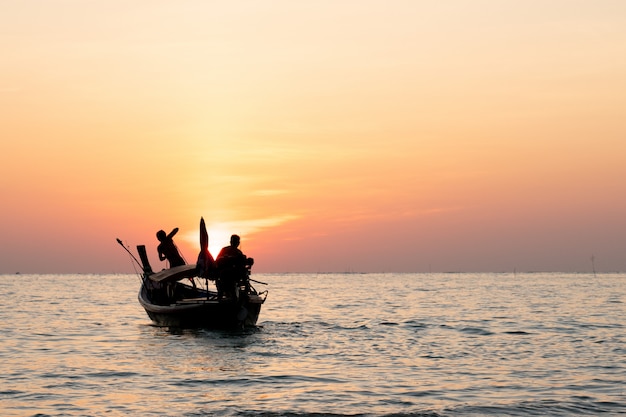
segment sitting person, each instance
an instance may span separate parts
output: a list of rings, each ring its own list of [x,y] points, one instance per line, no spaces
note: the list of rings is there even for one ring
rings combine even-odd
[[[246,279],[248,270],[253,264],[254,260],[245,256],[239,248],[240,238],[238,235],[232,235],[230,241],[230,245],[223,248],[217,256],[216,261],[218,272],[218,278],[216,283],[219,297],[223,296],[236,298],[236,286],[238,282]]]
[[[176,246],[173,241],[173,236],[178,232],[179,228],[174,228],[168,235],[162,230],[158,231],[156,235],[158,240],[161,242],[157,248],[159,259],[160,261],[167,260],[169,263],[170,268],[178,266],[185,265],[186,263],[178,251]]]

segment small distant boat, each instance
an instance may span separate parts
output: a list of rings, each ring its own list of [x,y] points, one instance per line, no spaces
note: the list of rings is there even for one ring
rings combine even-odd
[[[226,297],[209,288],[209,279],[198,277],[198,269],[196,264],[177,266],[155,273],[151,269],[146,253],[145,246],[137,246],[143,272],[141,276],[142,282],[138,295],[139,302],[155,325],[167,327],[190,328],[214,328],[227,329],[251,327],[256,326],[262,306],[266,299],[268,291],[259,292],[251,285],[251,281],[262,284],[266,284],[250,279],[250,267],[246,268],[244,274],[237,280],[234,293]],[[129,252],[135,261],[139,263],[129,250],[117,239],[119,243]],[[188,279],[190,283],[182,282]]]

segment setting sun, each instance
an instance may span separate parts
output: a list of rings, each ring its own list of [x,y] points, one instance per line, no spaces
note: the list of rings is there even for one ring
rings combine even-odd
[[[207,230],[209,238],[209,251],[215,259],[223,247],[229,245],[230,237],[233,233],[226,229],[226,225],[216,224],[207,224]],[[194,232],[185,233],[184,238],[185,242],[192,248],[199,248],[199,233],[197,230]],[[191,264],[197,260],[194,257],[193,259],[188,259]]]

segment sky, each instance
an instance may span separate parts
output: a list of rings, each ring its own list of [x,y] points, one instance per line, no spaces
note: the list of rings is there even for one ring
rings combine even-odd
[[[167,267],[157,256],[156,231],[180,229],[174,240],[188,263],[195,263],[199,248],[198,225],[202,216],[208,225],[211,252],[215,255],[233,233],[241,235],[243,252],[255,259],[255,272],[397,272],[626,271],[626,2],[619,0],[452,0],[448,1],[394,0],[253,1],[161,0],[0,0],[0,273],[134,273],[130,258],[115,240],[119,237],[130,250],[145,244],[154,270]]]

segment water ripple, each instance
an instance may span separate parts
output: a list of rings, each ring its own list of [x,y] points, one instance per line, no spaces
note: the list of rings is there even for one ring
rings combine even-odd
[[[136,415],[149,416],[361,416],[366,417],[447,416],[609,415],[626,414],[624,395],[626,339],[623,335],[623,302],[626,298],[626,275],[597,275],[519,274],[515,277],[492,274],[330,274],[265,275],[261,280],[271,283],[271,295],[262,312],[258,328],[242,331],[183,330],[154,327],[136,301],[137,279],[131,276],[38,276],[16,282],[13,277],[0,277],[5,304],[0,312],[0,404],[2,417],[33,415],[70,416]]]

